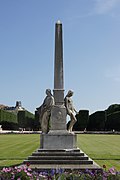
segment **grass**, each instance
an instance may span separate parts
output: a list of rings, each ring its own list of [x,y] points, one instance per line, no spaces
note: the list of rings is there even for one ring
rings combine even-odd
[[[93,135],[84,134],[81,134],[77,135],[77,146],[81,149],[91,158],[101,166],[104,164],[109,168],[114,166],[117,170],[120,170],[120,135]],[[39,134],[19,134],[17,135],[11,134],[7,135],[0,135],[0,166],[8,166],[17,164],[22,163],[25,158],[26,158],[33,153],[32,152],[39,148],[39,143],[40,141]]]
[[[0,166],[7,166],[22,163],[25,158],[27,157],[34,151],[39,147],[39,139],[40,135],[38,134],[26,134],[28,135],[20,134],[16,135],[14,134],[10,134],[8,135],[0,135]]]
[[[91,158],[97,163],[101,166],[105,164],[108,168],[113,167],[113,166],[118,170],[120,170],[120,135],[99,135],[94,134],[90,135],[86,134],[80,134],[77,138],[78,142],[77,140],[78,147],[82,150]]]

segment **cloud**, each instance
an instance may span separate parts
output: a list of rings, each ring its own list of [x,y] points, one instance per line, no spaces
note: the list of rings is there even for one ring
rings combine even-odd
[[[95,9],[94,9],[97,14],[105,14],[111,11],[117,6],[120,1],[120,0],[95,0]]]
[[[71,13],[72,11],[69,12],[69,10],[67,11],[65,11],[67,15],[66,16],[66,21],[70,23],[76,22],[80,20],[81,19],[90,17],[95,16],[99,14],[100,15],[106,14],[112,16],[110,17],[119,18],[120,16],[120,11],[119,13],[120,5],[120,0],[91,0],[90,3],[87,4],[86,8],[82,11],[80,11],[78,7],[81,5],[82,8],[82,3],[79,2],[78,4],[74,4],[74,6],[76,9],[77,10],[73,13],[75,14]],[[71,6],[70,8],[67,8],[71,10]],[[85,1],[83,0],[80,2]]]
[[[105,73],[105,77],[111,79],[111,80],[116,82],[120,82],[120,66],[118,66],[116,67],[108,68]]]

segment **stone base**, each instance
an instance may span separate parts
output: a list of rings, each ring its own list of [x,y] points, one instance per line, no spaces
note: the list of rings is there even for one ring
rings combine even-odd
[[[30,168],[32,168],[34,170],[42,170],[57,169],[61,168],[65,170],[69,170],[74,169],[79,170],[83,170],[83,171],[87,169],[98,170],[102,171],[101,170],[103,169],[99,166],[83,152],[78,148],[76,146],[77,137],[76,134],[72,134],[67,131],[55,130],[57,131],[51,131],[47,134],[41,134],[40,137],[40,149],[36,150],[38,151],[33,152],[31,156],[29,156],[27,160],[24,160],[24,163],[30,163]]]
[[[73,170],[80,170],[84,171],[87,169],[91,170],[95,170],[102,171],[102,168],[98,165],[83,152],[78,148],[74,149],[62,149],[58,150],[54,149],[49,150],[45,149],[38,149],[37,151],[33,152],[31,156],[28,157],[28,159],[24,160],[24,163],[30,163],[30,168],[36,171],[44,170],[57,169],[62,169],[67,170],[67,171],[72,169]]]
[[[66,131],[67,132],[62,134],[61,132],[56,133],[52,132],[51,132],[48,134],[41,134],[40,139],[40,148],[43,149],[55,149],[53,150],[58,149],[56,150],[61,149],[75,149],[76,147],[76,136],[75,134],[71,134]]]

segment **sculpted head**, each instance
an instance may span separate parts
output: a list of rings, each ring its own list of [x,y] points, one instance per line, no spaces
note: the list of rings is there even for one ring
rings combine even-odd
[[[73,95],[74,92],[71,90],[69,90],[67,94],[68,97],[74,96]]]
[[[48,95],[52,95],[51,92],[51,90],[50,89],[46,89],[46,94]]]

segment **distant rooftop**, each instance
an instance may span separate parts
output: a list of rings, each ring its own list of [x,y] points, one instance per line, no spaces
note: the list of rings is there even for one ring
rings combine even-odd
[[[8,107],[8,106],[1,104],[0,105],[0,109],[3,109]]]
[[[16,106],[8,106],[1,104],[0,105],[0,109],[9,111],[13,111],[18,110],[19,111],[20,110],[24,110],[24,109],[21,104],[21,101],[16,101]]]

